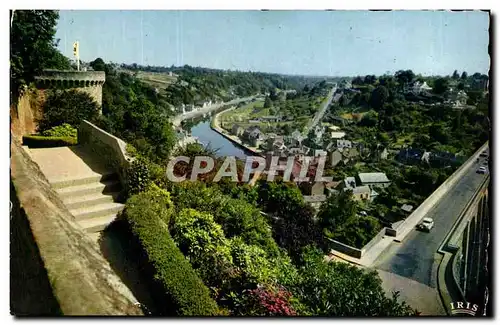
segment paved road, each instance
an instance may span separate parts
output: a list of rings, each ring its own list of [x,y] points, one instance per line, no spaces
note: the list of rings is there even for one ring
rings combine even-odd
[[[435,255],[440,245],[452,227],[456,219],[482,182],[486,176],[475,172],[483,160],[478,164],[474,164],[468,169],[460,180],[455,185],[453,189],[449,191],[431,211],[429,211],[428,217],[433,218],[435,222],[434,230],[433,228],[430,233],[421,232],[414,230],[410,232],[402,243],[393,242],[386,251],[379,257],[377,262],[372,267],[393,273],[421,283],[431,287],[436,288],[436,278],[437,264],[435,261]]]
[[[324,103],[322,108],[317,112],[313,120],[306,126],[304,130],[303,135],[306,137],[309,132],[316,124],[320,122],[326,111],[330,105],[332,101],[336,101],[335,102],[339,100],[342,94],[338,94],[334,96],[336,89],[337,91],[337,86],[334,86],[330,92],[329,93],[327,99]]]

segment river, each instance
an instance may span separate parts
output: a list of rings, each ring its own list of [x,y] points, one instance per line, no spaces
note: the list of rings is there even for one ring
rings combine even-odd
[[[218,149],[216,155],[219,157],[234,156],[238,158],[244,159],[247,155],[245,151],[232,142],[213,130],[210,126],[210,118],[201,121],[191,127],[192,136],[197,137],[200,143],[213,149]]]

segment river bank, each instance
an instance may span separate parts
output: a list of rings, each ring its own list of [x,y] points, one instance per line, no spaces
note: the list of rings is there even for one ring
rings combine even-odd
[[[223,129],[220,125],[220,117],[222,114],[234,109],[237,107],[232,107],[216,114],[212,119],[210,125],[211,129],[218,133],[233,143],[247,152],[251,153],[251,155],[257,156],[264,157],[261,151],[255,147],[251,147],[242,143],[242,142],[237,136],[231,135]]]

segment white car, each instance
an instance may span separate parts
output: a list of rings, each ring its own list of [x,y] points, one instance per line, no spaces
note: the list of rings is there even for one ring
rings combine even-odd
[[[485,166],[481,166],[476,172],[479,174],[483,174],[487,173],[487,170]]]
[[[434,226],[434,222],[433,219],[429,218],[424,218],[420,224],[416,227],[420,230],[426,231],[430,231],[433,227]]]

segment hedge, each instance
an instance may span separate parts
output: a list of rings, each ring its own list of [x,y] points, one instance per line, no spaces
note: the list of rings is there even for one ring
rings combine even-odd
[[[141,252],[138,257],[147,277],[151,279],[151,292],[155,299],[155,303],[162,307],[160,313],[168,315],[173,314],[183,316],[198,316],[217,315],[219,311],[217,304],[210,296],[209,291],[178,247],[170,235],[166,224],[157,216],[161,215],[162,204],[151,192],[147,191],[133,196],[127,201],[124,213],[128,226],[134,240],[138,245]]]
[[[33,135],[24,135],[23,138],[23,145],[32,148],[46,148],[55,147],[72,146],[77,144],[77,139],[70,137],[53,137]]]

